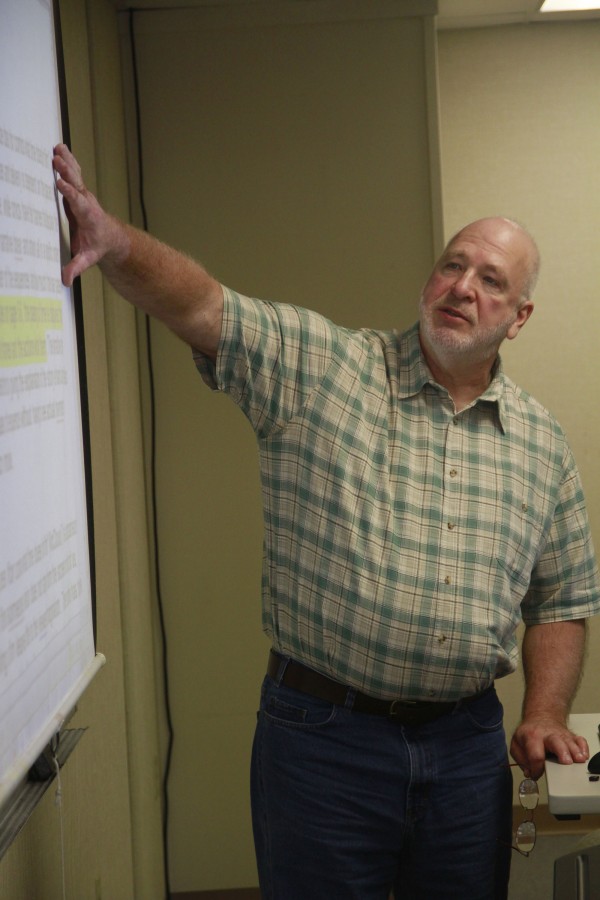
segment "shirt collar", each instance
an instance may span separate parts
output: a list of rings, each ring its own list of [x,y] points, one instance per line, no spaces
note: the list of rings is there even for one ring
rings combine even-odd
[[[419,337],[419,323],[417,322],[398,337],[399,365],[399,385],[398,396],[403,399],[417,395],[423,389],[426,384],[437,385],[422,353]],[[480,396],[476,402],[494,404],[497,410],[498,422],[502,431],[506,431],[508,411],[506,393],[506,377],[503,371],[501,359],[499,355],[493,367],[491,381],[487,388]]]

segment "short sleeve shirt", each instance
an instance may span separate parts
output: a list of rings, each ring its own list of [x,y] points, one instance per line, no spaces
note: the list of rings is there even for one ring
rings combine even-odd
[[[599,577],[578,473],[563,431],[548,411],[506,377],[498,360],[489,388],[470,406],[457,414],[448,392],[434,381],[420,349],[418,324],[404,333],[346,329],[307,309],[250,299],[226,289],[221,341],[215,365],[197,353],[195,362],[208,385],[229,395],[249,419],[258,440],[264,514],[263,625],[275,649],[375,697],[450,700],[478,692],[517,667],[516,626],[588,617],[600,610]]]

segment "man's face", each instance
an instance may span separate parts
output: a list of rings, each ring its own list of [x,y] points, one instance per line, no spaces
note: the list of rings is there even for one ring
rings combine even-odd
[[[479,363],[494,357],[503,338],[514,339],[533,309],[532,301],[521,302],[522,291],[527,277],[530,258],[529,237],[504,220],[490,219],[476,222],[462,230],[450,243],[437,263],[423,291],[420,305],[422,338],[425,348],[444,356]]]

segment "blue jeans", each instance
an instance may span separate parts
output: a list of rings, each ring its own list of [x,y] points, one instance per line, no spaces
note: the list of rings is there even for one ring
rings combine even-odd
[[[252,813],[262,900],[386,900],[393,889],[395,900],[506,900],[510,865],[512,785],[502,721],[502,707],[494,690],[421,727],[402,726],[385,717],[354,712],[349,707],[336,706],[282,685],[265,676],[252,757]]]

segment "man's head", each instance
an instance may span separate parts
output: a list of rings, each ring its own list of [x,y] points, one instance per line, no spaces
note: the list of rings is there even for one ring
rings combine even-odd
[[[539,255],[535,242],[526,230],[510,219],[495,217],[477,220],[463,228],[451,239],[434,268],[424,288],[421,300],[421,337],[426,354],[432,354],[445,365],[493,362],[504,338],[514,339],[531,314],[534,305],[531,299],[539,268]]]

